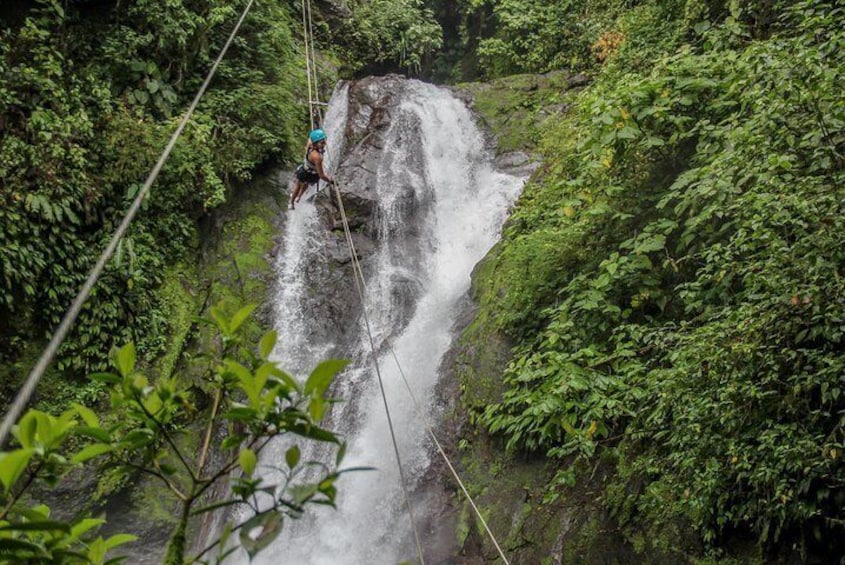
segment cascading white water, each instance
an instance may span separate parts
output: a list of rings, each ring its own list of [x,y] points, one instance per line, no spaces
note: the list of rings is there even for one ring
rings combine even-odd
[[[277,294],[274,301],[276,322],[275,327],[279,337],[279,344],[274,354],[274,360],[292,374],[306,374],[314,366],[314,361],[326,359],[334,344],[317,342],[310,338],[313,331],[314,322],[306,306],[310,291],[309,268],[313,263],[323,260],[321,250],[324,244],[324,235],[316,208],[312,205],[301,204],[297,210],[289,213],[282,245],[283,252],[277,266],[278,277]],[[343,150],[343,130],[347,117],[347,103],[337,102],[329,106],[324,125],[329,141],[324,163],[326,170],[330,170],[339,160]],[[338,101],[345,101],[349,87],[343,84],[332,99]]]
[[[415,81],[406,81],[400,106],[392,111],[393,117],[377,168],[378,220],[378,248],[365,266],[367,281],[367,309],[381,354],[379,360],[403,464],[411,491],[420,492],[420,481],[433,456],[427,435],[393,359],[383,348],[389,339],[425,412],[432,418],[439,412],[434,397],[440,361],[449,347],[457,304],[469,287],[471,270],[495,242],[509,207],[520,191],[524,179],[496,171],[480,131],[468,109],[447,90]],[[390,437],[363,324],[352,343],[319,344],[309,338],[314,321],[309,318],[308,303],[313,292],[305,277],[306,267],[321,259],[321,241],[326,237],[313,204],[302,204],[289,218],[279,265],[280,281],[276,307],[280,346],[277,359],[292,373],[304,374],[334,350],[354,360],[353,368],[341,375],[336,394],[347,402],[340,421],[332,421],[332,427],[350,442],[343,467],[369,466],[378,470],[344,475],[339,482],[338,510],[309,508],[309,517],[297,522],[254,562],[265,564],[395,564],[403,560],[415,561],[416,553]],[[347,88],[335,92],[326,121],[330,140],[339,140],[346,124]],[[414,512],[418,522],[432,510],[425,496],[413,495]],[[282,447],[265,453],[268,457],[283,457]],[[340,163],[338,152],[329,155],[329,163]],[[423,547],[426,543],[425,532],[421,532]]]

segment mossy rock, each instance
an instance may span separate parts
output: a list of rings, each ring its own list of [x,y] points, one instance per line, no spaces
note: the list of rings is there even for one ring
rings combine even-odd
[[[467,95],[473,108],[496,138],[498,153],[517,151],[537,152],[536,144],[540,137],[540,130],[545,122],[567,112],[574,100],[575,94],[590,81],[584,74],[573,75],[565,71],[556,71],[541,75],[515,75],[481,83],[469,83],[458,85],[459,91]]]

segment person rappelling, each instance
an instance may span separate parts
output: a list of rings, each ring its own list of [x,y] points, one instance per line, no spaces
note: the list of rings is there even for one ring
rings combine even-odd
[[[334,179],[326,175],[323,166],[323,154],[325,153],[327,136],[322,129],[316,129],[310,132],[303,161],[295,171],[296,185],[290,197],[290,210],[295,209],[295,204],[299,202],[309,186],[316,184],[322,179],[333,186]]]

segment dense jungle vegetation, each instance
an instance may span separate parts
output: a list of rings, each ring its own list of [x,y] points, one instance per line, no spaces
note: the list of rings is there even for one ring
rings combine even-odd
[[[244,479],[233,487],[233,504],[268,486],[251,478],[266,433],[300,435],[337,444],[338,438],[317,426],[323,412],[323,397],[338,364],[317,369],[311,382],[300,387],[266,358],[276,338],[267,333],[257,352],[243,344],[253,340],[257,324],[248,320],[249,310],[227,304],[206,314],[219,335],[203,330],[207,344],[222,344],[221,351],[205,351],[211,360],[188,377],[176,370],[187,326],[194,325],[178,275],[194,272],[203,248],[201,225],[226,201],[240,197],[242,185],[265,163],[298,159],[309,123],[299,2],[258,1],[156,183],[128,237],[124,239],[34,400],[37,407],[22,418],[11,449],[0,463],[0,561],[105,563],[108,551],[132,539],[126,536],[96,537],[101,520],[82,515],[69,524],[55,518],[48,507],[29,503],[33,486],[52,485],[63,472],[95,459],[106,469],[105,494],[132,474],[144,473],[160,480],[182,509],[168,551],[168,563],[182,562],[187,528],[212,485],[238,466]],[[0,4],[0,398],[5,406],[25,377],[175,129],[246,3],[219,1],[17,0]],[[418,2],[384,2],[386,15],[367,2],[354,6],[356,34],[336,52],[365,51],[377,65],[383,47],[396,68],[419,67],[424,50],[439,46],[439,27]],[[241,541],[253,554],[280,532],[281,515],[295,516],[313,499],[329,504],[335,493],[330,470],[323,481],[289,491],[295,494],[245,527]],[[209,430],[228,425],[231,442],[221,447],[231,458],[221,467],[211,467],[206,448],[186,443],[201,423]],[[318,62],[323,94],[332,91],[337,57],[326,49]],[[402,16],[386,33],[369,25],[384,15]],[[285,459],[289,481],[302,466],[294,448]],[[324,7],[338,21],[348,7]],[[425,42],[419,44],[418,22],[425,23]],[[261,295],[239,298],[259,302]]]
[[[76,0],[5,1],[0,9],[0,287],[0,395],[15,389],[82,283],[85,276],[158,157],[188,102],[194,95],[244,6],[225,1],[183,2]],[[176,147],[142,213],[62,349],[57,368],[64,379],[75,377],[84,388],[84,374],[107,366],[105,353],[114,345],[135,341],[141,359],[150,362],[168,353],[173,307],[168,268],[182,259],[192,262],[200,247],[198,221],[237,193],[236,187],[266,161],[297,159],[308,122],[299,2],[260,2],[250,15],[192,122]],[[390,61],[394,68],[419,68],[423,55],[440,45],[439,27],[419,2],[391,0],[353,5],[355,17],[344,28],[344,44],[334,50],[347,58],[349,71]],[[321,60],[322,92],[329,94],[334,82],[331,54]],[[87,395],[63,387],[58,396],[80,398]],[[328,25],[319,20],[320,37],[328,36]]]
[[[477,277],[482,323],[507,334],[515,345],[501,403],[476,410],[476,419],[518,452],[541,454],[560,461],[557,493],[587,477],[598,463],[615,469],[603,501],[638,544],[683,552],[678,532],[690,527],[712,552],[737,537],[752,536],[764,550],[795,547],[804,558],[833,562],[845,555],[845,463],[845,384],[843,267],[845,131],[844,7],[838,2],[811,1],[791,2],[523,2],[506,0],[481,4],[491,12],[496,26],[475,43],[480,69],[488,76],[565,67],[592,73],[596,80],[575,99],[568,118],[551,120],[535,134],[544,156],[543,166],[520,200],[499,246]]]
[[[836,563],[845,553],[845,282],[845,188],[845,7],[835,0],[358,0],[321,3],[322,71],[329,89],[335,66],[348,75],[397,70],[449,83],[563,69],[587,74],[592,83],[567,103],[570,111],[520,135],[544,160],[515,209],[501,242],[479,270],[475,282],[482,331],[505,334],[513,345],[501,402],[472,409],[472,418],[516,453],[552,459],[560,468],[549,497],[565,493],[600,465],[611,471],[603,502],[635,545],[685,553],[678,540],[691,530],[707,555],[719,557],[734,538],[754,538],[765,556],[795,549],[802,558]],[[0,382],[4,395],[15,390],[150,168],[241,9],[241,3],[202,1],[17,0],[0,5]],[[140,366],[157,376],[156,360],[168,352],[171,327],[168,268],[199,254],[199,224],[264,162],[297,158],[307,121],[297,2],[260,1],[85,312],[55,367],[54,407],[68,408],[70,399],[91,405],[134,372],[128,363],[104,384],[87,384],[84,375],[108,368],[108,350],[132,340]],[[220,377],[228,386],[255,386],[241,370]],[[169,407],[175,385],[166,380],[153,393]],[[8,496],[27,463],[0,478]],[[100,427],[82,407],[64,417]],[[237,357],[255,379],[262,359]],[[321,409],[322,385],[302,393]],[[116,436],[88,438],[104,447],[126,439]],[[100,446],[79,459],[108,453]],[[240,416],[262,420],[268,412]]]

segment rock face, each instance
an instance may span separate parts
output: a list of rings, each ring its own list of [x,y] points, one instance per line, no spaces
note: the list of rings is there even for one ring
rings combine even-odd
[[[370,77],[348,84],[348,119],[343,130],[343,158],[333,173],[342,196],[344,209],[352,234],[353,244],[366,274],[379,267],[373,263],[379,241],[396,234],[387,232],[394,229],[379,216],[386,213],[379,205],[379,191],[391,190],[392,208],[406,220],[403,224],[400,245],[410,262],[417,255],[419,228],[416,218],[421,218],[423,210],[411,187],[412,176],[423,174],[418,150],[400,151],[408,157],[397,163],[390,147],[398,144],[419,144],[419,139],[404,138],[396,139],[392,125],[409,117],[398,110],[408,81],[397,74],[383,77]],[[319,318],[331,320],[335,335],[324,334],[323,338],[333,342],[344,342],[349,335],[339,328],[357,328],[356,321],[360,315],[359,299],[353,283],[351,253],[345,239],[340,207],[331,189],[323,189],[328,197],[320,197],[316,203],[328,235],[325,250],[328,261],[321,276],[327,278],[322,300],[313,305]],[[418,283],[411,276],[392,285],[397,317],[407,318],[413,309],[414,300],[419,293]],[[380,173],[383,180],[385,168],[399,174],[391,174],[389,186],[379,186]],[[395,272],[394,277],[402,280],[402,272]],[[395,138],[387,138],[390,131]],[[395,246],[397,237],[391,237]]]

